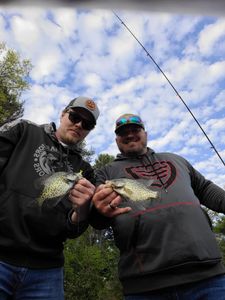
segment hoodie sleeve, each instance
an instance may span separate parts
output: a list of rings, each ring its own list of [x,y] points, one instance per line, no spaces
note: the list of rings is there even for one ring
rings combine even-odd
[[[72,223],[71,220],[71,216],[73,212],[72,209],[69,213],[67,221],[67,237],[70,238],[74,238],[78,237],[83,233],[85,232],[89,225],[88,219],[86,220],[81,221],[76,224]]]
[[[67,223],[67,230],[68,238],[74,238],[78,237],[84,232],[85,232],[89,225],[88,216],[88,215],[80,221],[78,219],[78,222],[76,224],[71,221],[71,217],[73,213],[73,209],[70,209],[68,214]],[[95,185],[95,176],[94,171],[90,164],[84,161],[83,162],[83,176],[93,184]]]
[[[85,162],[84,173],[83,171],[83,176],[93,184],[95,185],[96,183],[96,179],[95,174],[93,169],[89,163]]]
[[[20,138],[21,134],[21,122],[16,121],[18,122],[14,122],[11,124],[6,124],[0,128],[0,174],[1,174],[3,170],[11,156],[13,151],[16,146],[17,143]]]
[[[221,213],[225,213],[225,190],[224,190],[215,184],[211,181],[206,179],[204,176],[191,166],[190,169],[191,181],[192,187],[201,204],[214,211]]]
[[[99,213],[93,204],[93,202],[91,205],[89,218],[89,222],[92,227],[99,230],[107,228],[111,226],[112,218],[110,218],[106,217]],[[104,184],[106,179],[110,178],[107,175],[106,169],[104,166],[103,168],[96,171],[96,186],[99,186],[100,184]]]

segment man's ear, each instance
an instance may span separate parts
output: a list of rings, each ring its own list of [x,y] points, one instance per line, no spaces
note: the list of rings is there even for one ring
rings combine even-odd
[[[115,140],[118,147],[118,137],[116,135]]]
[[[62,111],[60,118],[60,120],[63,118],[66,113],[65,111]]]

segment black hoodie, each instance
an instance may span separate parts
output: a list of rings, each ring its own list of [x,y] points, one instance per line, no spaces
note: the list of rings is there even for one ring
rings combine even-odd
[[[76,224],[72,224],[68,217],[71,211],[71,205],[67,197],[56,206],[44,205],[41,209],[36,200],[40,194],[40,185],[37,184],[42,176],[59,171],[71,171],[76,172],[83,171],[83,176],[94,183],[94,177],[92,168],[87,162],[83,161],[79,152],[74,148],[63,147],[58,141],[55,136],[55,127],[54,123],[40,126],[25,120],[21,120],[10,126],[6,125],[0,129],[0,260],[18,266],[34,268],[45,268],[58,267],[62,266],[64,261],[63,254],[63,243],[68,238],[73,238],[78,236],[85,231],[88,226],[87,221],[83,221]]]
[[[215,237],[211,229],[209,221],[202,208],[201,204],[217,212],[225,213],[225,191],[210,181],[206,179],[183,158],[175,154],[169,153],[155,153],[149,148],[147,154],[131,158],[119,154],[115,160],[97,172],[97,186],[107,180],[119,178],[148,179],[154,179],[150,189],[158,192],[158,198],[143,202],[131,203],[123,201],[121,206],[130,206],[134,209],[128,213],[120,215],[114,218],[107,218],[99,215],[93,206],[90,224],[97,229],[101,229],[112,226],[115,242],[120,251],[119,270],[119,275],[125,294],[140,293],[193,282],[220,274],[225,273],[225,269],[221,263],[221,255],[217,245]]]

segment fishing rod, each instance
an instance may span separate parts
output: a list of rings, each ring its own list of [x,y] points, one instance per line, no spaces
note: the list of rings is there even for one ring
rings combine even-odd
[[[185,102],[174,86],[166,75],[145,47],[138,39],[134,34],[123,21],[114,11],[112,11],[113,13],[122,24],[129,32],[147,54],[147,57],[149,57],[158,69],[163,75],[164,77],[170,85],[176,94],[182,102],[193,118],[203,133],[207,139],[211,146],[211,148],[213,148],[219,158],[225,167],[225,163],[219,153],[210,139],[195,116],[194,115],[191,110]]]

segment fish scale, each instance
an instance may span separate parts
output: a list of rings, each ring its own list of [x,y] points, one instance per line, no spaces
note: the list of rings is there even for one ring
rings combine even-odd
[[[52,174],[41,179],[41,184],[43,187],[42,191],[40,195],[37,200],[38,200],[39,205],[41,206],[45,200],[49,199],[53,199],[55,198],[60,200],[64,197],[77,181],[83,177],[81,173],[82,172],[76,173],[66,172],[60,171],[62,172],[56,172]]]
[[[152,185],[153,180],[144,180],[140,179],[138,180],[131,179],[122,178],[118,179],[108,180],[105,182],[108,187],[110,187],[120,195],[126,199],[128,200],[137,201],[142,201],[149,200],[153,198],[157,198],[158,194],[156,191],[152,191],[148,186]]]

